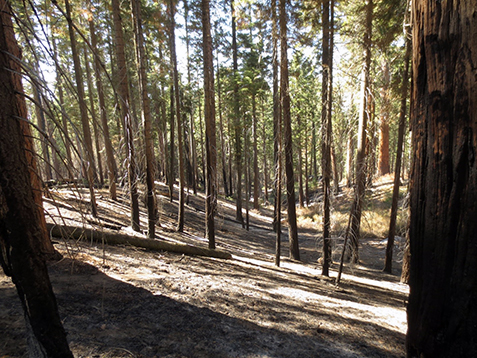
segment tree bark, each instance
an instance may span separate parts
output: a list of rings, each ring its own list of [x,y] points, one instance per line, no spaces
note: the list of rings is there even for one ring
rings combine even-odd
[[[170,0],[168,4],[170,13],[170,23],[171,21],[170,30],[171,52],[173,71],[175,106],[175,115],[177,123],[177,140],[179,163],[178,162],[179,176],[179,197],[178,220],[176,229],[178,232],[182,232],[184,227],[185,207],[185,201],[184,186],[185,182],[184,169],[184,163],[183,130],[181,112],[180,92],[179,83],[179,75],[177,67],[177,61],[175,39],[175,6],[172,0]]]
[[[289,84],[287,50],[288,49],[286,4],[286,0],[280,0],[280,38],[281,42],[280,85],[281,89],[280,96],[282,106],[284,133],[285,167],[286,177],[287,201],[289,233],[290,257],[295,260],[300,260],[298,240],[298,234],[295,199],[295,182],[293,166],[293,158],[291,120]]]
[[[390,89],[390,73],[389,62],[385,58],[383,66],[383,86],[381,90],[381,97],[382,101],[380,117],[380,128],[379,147],[378,170],[378,175],[382,176],[387,174],[390,172],[389,143],[389,138],[390,132],[389,124],[390,106],[391,106],[389,93]]]
[[[358,140],[358,144],[356,162],[356,187],[354,200],[350,214],[351,220],[350,232],[351,260],[355,263],[359,262],[359,251],[358,253],[362,207],[364,198],[366,181],[366,132],[367,124],[370,114],[369,76],[371,61],[371,42],[372,28],[373,6],[373,0],[366,0],[366,30],[363,41],[364,45],[364,53],[362,74],[361,83],[361,105],[359,117]]]
[[[36,170],[31,143],[31,137],[25,137],[25,124],[20,118],[27,119],[26,106],[21,81],[19,60],[21,56],[13,31],[11,6],[4,0],[0,0],[0,84],[0,102],[2,106],[0,113],[0,262],[5,274],[11,276],[24,310],[27,329],[29,354],[35,357],[73,357],[68,345],[49,278],[46,265],[41,253],[47,227],[43,228],[44,216],[37,206],[38,189],[35,185]]]
[[[94,100],[93,85],[90,66],[88,57],[86,47],[83,47],[84,61],[86,75],[88,94],[90,112],[91,116],[91,120],[93,125],[93,133],[95,146],[97,167],[97,172],[99,176],[99,182],[101,186],[104,185],[104,181],[101,156],[100,152],[101,150],[99,142],[99,133],[97,119],[96,110],[94,104]]]
[[[147,62],[143,34],[142,25],[141,4],[139,0],[131,0],[131,4],[134,20],[134,25],[136,41],[136,56],[138,65],[139,87],[141,95],[141,109],[144,132],[144,138],[146,161],[146,203],[148,215],[148,237],[152,239],[155,237],[155,227],[157,220],[156,193],[155,192],[155,160],[154,147],[152,135],[152,124],[150,102],[147,86]]]
[[[206,214],[206,237],[208,241],[210,249],[215,249],[215,228],[214,217],[217,205],[217,188],[216,159],[216,136],[214,78],[213,52],[212,47],[212,41],[210,27],[210,17],[209,0],[202,0],[202,15],[203,37],[204,73],[204,85],[205,105],[204,112],[206,128]]]
[[[477,162],[475,158],[477,151],[477,81],[475,75],[475,65],[477,61],[477,32],[475,0],[445,1],[418,0],[413,2],[413,53],[411,109],[412,142],[415,152],[411,178],[410,213],[410,243],[411,257],[410,292],[408,310],[407,357],[473,357],[477,356],[477,270]]]
[[[139,196],[137,188],[137,179],[136,170],[137,172],[133,135],[134,137],[130,108],[130,97],[124,45],[124,37],[120,12],[119,0],[111,0],[112,8],[115,39],[115,47],[119,81],[118,89],[120,100],[121,116],[123,123],[123,129],[125,144],[128,173],[129,190],[130,194],[131,218],[131,226],[134,231],[140,231],[139,210]]]
[[[323,252],[322,275],[329,276],[329,269],[331,264],[332,256],[330,224],[330,197],[331,189],[330,185],[331,177],[331,115],[330,107],[331,105],[330,98],[331,83],[330,72],[330,5],[329,0],[325,0],[322,5],[323,12],[322,16],[323,36],[322,40],[323,44],[322,61],[323,72],[322,77],[322,172],[323,176],[322,180],[323,190]]]
[[[385,258],[384,272],[392,273],[392,261],[397,215],[399,191],[400,185],[401,167],[403,147],[406,115],[407,109],[407,105],[409,74],[409,63],[412,49],[409,30],[407,30],[405,34],[406,35],[404,65],[404,70],[401,87],[401,104],[399,120],[398,137],[393,189],[391,211],[390,220]]]
[[[238,82],[238,51],[237,46],[236,23],[236,18],[234,4],[236,0],[231,0],[232,24],[232,40],[233,62],[233,109],[234,123],[235,145],[235,162],[237,174],[236,193],[236,220],[242,223],[242,227],[244,227],[244,221],[242,211],[242,140],[241,142],[242,134],[242,127],[240,119],[239,89]]]
[[[96,88],[98,93],[98,100],[101,122],[106,154],[106,161],[108,170],[109,192],[110,198],[113,200],[117,200],[116,180],[117,176],[117,170],[109,129],[107,111],[103,85],[101,79],[101,64],[97,48],[97,37],[93,18],[92,16],[88,19],[89,23],[89,27],[91,44],[94,56],[93,66],[94,70]]]
[[[84,90],[83,79],[83,74],[78,52],[76,38],[72,21],[70,5],[68,0],[65,0],[65,5],[68,24],[69,35],[71,43],[71,47],[75,73],[76,87],[80,110],[81,122],[83,131],[84,149],[86,157],[82,162],[87,177],[90,195],[90,201],[92,214],[95,218],[98,215],[94,189],[94,185],[96,177],[95,170],[95,162],[93,152],[93,147],[91,133],[90,129]]]
[[[99,243],[104,243],[111,245],[130,245],[156,251],[166,251],[189,255],[204,256],[225,259],[233,258],[231,254],[225,251],[208,249],[203,247],[199,247],[186,244],[167,242],[163,240],[157,240],[149,239],[93,229],[88,229],[80,227],[68,226],[48,225],[51,232],[54,237],[63,238],[69,238],[77,240],[86,238]]]

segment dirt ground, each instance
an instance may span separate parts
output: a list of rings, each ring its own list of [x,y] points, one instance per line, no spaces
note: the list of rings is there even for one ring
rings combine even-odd
[[[78,241],[54,238],[55,246],[64,256],[63,260],[49,264],[50,276],[70,345],[75,357],[346,357],[404,357],[406,323],[405,306],[409,287],[399,283],[399,263],[395,262],[393,276],[382,272],[385,244],[381,238],[365,239],[360,242],[361,265],[346,266],[340,286],[334,284],[342,243],[340,237],[334,240],[334,263],[330,279],[322,277],[319,262],[321,224],[299,228],[300,262],[289,260],[286,230],[282,234],[282,264],[279,268],[274,265],[275,235],[271,229],[271,211],[263,209],[251,213],[249,232],[234,220],[234,207],[232,202],[220,200],[217,215],[217,248],[232,253],[232,259],[227,260],[151,251],[130,246],[110,246],[91,243],[87,238]],[[24,323],[20,303],[10,279],[1,272],[0,277],[0,357],[26,357]],[[186,211],[185,231],[182,235],[174,231],[178,201],[171,203],[165,196],[159,196],[160,220],[158,239],[207,247],[203,232],[204,223],[203,196],[190,195]],[[45,202],[49,222],[98,228],[97,220],[83,213],[87,211],[87,194],[57,188]],[[108,199],[106,191],[101,191],[98,200],[101,224],[105,227],[129,234],[127,197],[115,202]],[[142,227],[146,227],[146,215],[141,215]],[[397,247],[395,257],[400,258]]]

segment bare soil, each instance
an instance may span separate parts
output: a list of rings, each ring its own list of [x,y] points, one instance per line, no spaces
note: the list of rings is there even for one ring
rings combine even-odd
[[[275,234],[271,229],[271,213],[269,209],[251,212],[249,232],[234,220],[234,207],[232,202],[220,199],[217,215],[217,248],[234,254],[230,260],[188,256],[166,252],[154,252],[129,246],[113,246],[93,244],[87,238],[78,241],[54,238],[55,246],[64,259],[49,264],[50,276],[70,345],[75,357],[367,357],[405,357],[406,306],[408,287],[399,283],[400,263],[395,261],[393,276],[382,272],[385,244],[380,237],[360,241],[360,265],[346,265],[340,286],[334,284],[343,239],[335,238],[332,278],[322,277],[319,261],[321,244],[320,237],[321,224],[300,226],[299,239],[301,262],[289,260],[286,230],[282,234],[282,267],[274,266]],[[85,190],[54,189],[44,203],[49,214],[48,221],[133,234],[128,226],[128,202],[125,196],[115,203],[107,198],[107,191],[99,191],[100,222],[86,214],[88,198]],[[0,272],[0,357],[27,357],[22,309],[11,280]],[[204,236],[203,195],[190,195],[186,210],[185,233],[176,233],[177,201],[171,202],[164,196],[159,196],[160,218],[157,239],[207,246]],[[146,227],[146,215],[142,213],[142,227]],[[398,247],[394,256],[400,258]]]

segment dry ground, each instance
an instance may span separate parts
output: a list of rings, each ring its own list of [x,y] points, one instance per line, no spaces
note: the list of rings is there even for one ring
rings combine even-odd
[[[336,286],[333,279],[322,277],[318,261],[320,255],[319,225],[306,225],[299,230],[301,262],[288,260],[286,229],[283,236],[282,266],[278,268],[273,265],[275,235],[271,230],[270,211],[251,212],[249,232],[234,221],[234,208],[231,202],[221,200],[217,215],[217,248],[233,253],[233,258],[229,260],[187,256],[165,252],[154,252],[128,246],[105,246],[93,244],[87,239],[79,241],[55,239],[55,246],[64,256],[64,260],[50,264],[50,276],[74,357],[338,357],[403,357],[406,326],[405,308],[408,287],[399,283],[399,269],[392,275],[381,273],[385,246],[380,237],[361,240],[361,265],[346,266],[341,284]],[[15,290],[9,279],[0,273],[0,357],[26,357],[22,311]],[[158,239],[207,246],[203,236],[203,197],[190,195],[187,207],[185,234],[174,233],[177,205],[160,195],[161,226],[158,230]],[[78,207],[87,212],[87,194],[58,188],[44,204],[51,217],[47,220],[70,225],[90,225],[94,220],[85,214],[79,214]],[[107,191],[101,191],[98,200],[103,225],[129,234],[127,197],[115,202],[107,199]],[[336,237],[332,277],[336,275],[341,240]],[[147,218],[142,215],[143,227]]]

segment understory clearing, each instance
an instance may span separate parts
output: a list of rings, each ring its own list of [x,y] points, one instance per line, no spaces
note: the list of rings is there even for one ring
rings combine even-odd
[[[279,268],[274,265],[275,234],[271,229],[271,209],[250,212],[250,231],[245,230],[234,219],[235,208],[232,202],[220,199],[217,215],[217,248],[231,253],[233,258],[229,260],[152,251],[128,245],[112,246],[93,243],[86,237],[80,240],[54,238],[55,246],[65,258],[49,265],[51,279],[72,351],[78,357],[405,357],[405,348],[407,286],[399,283],[401,248],[396,246],[393,275],[382,273],[386,240],[366,235],[360,242],[360,265],[346,265],[340,286],[336,286],[334,280],[342,247],[342,236],[335,236],[331,278],[322,277],[319,262],[321,255],[321,222],[308,213],[319,211],[311,208],[303,210],[299,225],[300,262],[288,260],[287,231],[283,229],[282,264]],[[98,191],[99,221],[86,214],[88,198],[87,190],[53,189],[45,202],[49,222],[146,237],[131,231],[128,218],[129,207],[127,197],[122,197],[116,202],[107,199],[107,190]],[[205,247],[204,228],[203,195],[189,195],[183,234],[174,231],[177,215],[177,201],[171,202],[164,196],[159,196],[160,216],[157,239],[173,243],[183,243]],[[22,310],[13,283],[1,273],[0,281],[0,356],[15,357],[27,356]],[[336,203],[336,214],[340,205],[350,204],[346,191]],[[371,196],[376,197],[389,190],[389,186],[381,185]],[[142,207],[141,224],[145,229],[147,217]]]

